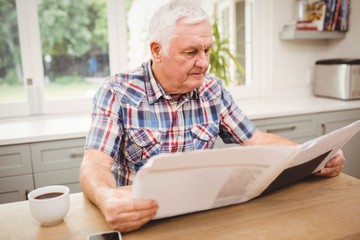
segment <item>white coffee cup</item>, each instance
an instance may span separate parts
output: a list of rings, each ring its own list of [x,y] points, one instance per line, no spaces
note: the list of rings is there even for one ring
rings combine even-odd
[[[31,212],[34,218],[38,221],[44,226],[52,226],[62,222],[64,218],[68,212],[70,204],[69,189],[67,186],[57,185],[53,185],[51,186],[47,186],[35,189],[28,194],[28,198]]]

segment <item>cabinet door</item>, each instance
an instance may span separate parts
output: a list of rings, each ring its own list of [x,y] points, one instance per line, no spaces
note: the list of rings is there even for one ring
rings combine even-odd
[[[342,127],[360,119],[360,109],[356,110],[352,110],[335,112],[319,114],[319,122],[321,126],[320,134],[326,134]],[[344,173],[348,174],[355,177],[360,178],[360,132],[359,132],[349,140],[342,149],[346,158],[346,162],[344,168]]]
[[[32,172],[31,158],[30,153],[30,144],[20,144],[17,145],[0,146],[0,177],[4,177],[18,175],[28,174]],[[1,187],[2,189],[2,184]]]
[[[34,172],[34,180],[36,188],[49,185],[67,185],[70,189],[71,193],[80,192],[79,173],[79,169],[83,156],[83,151],[85,138],[80,138],[76,139],[71,139],[37,143],[31,144],[33,166]]]
[[[78,138],[76,139],[71,139],[54,141],[34,143],[31,144],[32,159],[33,165],[34,173],[51,171],[65,169],[75,168],[79,168],[83,157],[84,146],[85,138]]]
[[[34,189],[33,178],[32,174],[27,174],[29,175],[24,175],[9,177],[4,177],[0,178],[0,204],[18,201],[26,200],[27,198],[27,193],[32,190]]]
[[[75,168],[71,169],[62,170],[45,172],[38,173],[34,173],[35,187],[37,188],[49,185],[65,185],[69,187],[71,193],[75,193],[81,191],[79,180],[79,168]]]
[[[279,135],[286,138],[290,139],[299,143],[302,143],[306,141],[317,137],[317,117],[314,113],[309,115],[304,115],[274,118],[264,119],[255,120],[253,121],[257,128],[262,131]]]

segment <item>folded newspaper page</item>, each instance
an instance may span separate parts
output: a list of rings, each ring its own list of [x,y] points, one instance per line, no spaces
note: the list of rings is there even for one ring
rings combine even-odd
[[[241,203],[291,183],[323,168],[326,164],[347,141],[360,130],[360,120],[352,124],[320,137],[297,146],[268,146],[236,147],[171,154],[164,154],[153,157],[139,170],[134,180],[132,188],[132,199],[155,199],[160,206],[154,219],[157,219]]]

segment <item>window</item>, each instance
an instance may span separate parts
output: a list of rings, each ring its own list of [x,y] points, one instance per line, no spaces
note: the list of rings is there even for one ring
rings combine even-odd
[[[39,21],[42,56],[42,60],[44,71],[44,96],[45,100],[92,96],[94,91],[105,77],[109,75],[108,38],[107,23],[106,0],[88,1],[69,1],[47,0],[37,0],[37,6]]]
[[[259,32],[254,32],[256,24],[255,19],[260,17],[259,12],[260,8],[255,11],[255,0],[221,0],[216,2],[217,15],[221,21],[220,24],[222,31],[222,35],[229,39],[229,50],[236,55],[238,61],[245,71],[241,72],[237,71],[234,64],[230,64],[231,80],[227,87],[232,94],[235,99],[254,97],[259,97],[261,92],[260,82],[260,78],[254,78],[255,65],[254,62],[255,57],[254,54],[254,45],[255,36],[260,37]],[[261,46],[257,45],[258,49]]]
[[[15,2],[10,0],[4,0],[0,6],[0,21],[3,23],[9,23],[7,24],[1,24],[0,29],[0,40],[3,44],[0,45],[0,92],[2,93],[0,96],[0,102],[10,101],[14,101],[16,100],[24,102],[25,100],[25,93],[22,86],[23,85],[22,70],[19,48],[19,40],[17,18],[17,14],[15,4]]]
[[[1,19],[3,23],[0,27],[0,117],[7,117],[86,112],[90,112],[92,104],[91,98],[101,82],[110,74],[126,70],[137,66],[149,58],[147,35],[148,22],[154,11],[167,0],[98,0],[76,1],[41,0],[2,0],[0,7]],[[253,16],[263,16],[265,5],[260,6],[258,0],[214,0],[200,2],[211,17],[216,3],[219,7],[222,21],[222,30],[224,35],[229,37],[230,42],[229,48],[236,53],[240,62],[246,68],[245,82],[233,81],[227,86],[235,98],[253,97],[259,95],[260,74],[256,74],[263,64],[257,57],[262,50],[262,41],[256,40],[261,32],[255,29],[261,21]],[[237,72],[232,69],[233,79],[238,79]]]
[[[107,10],[106,0],[69,1],[45,0],[4,0],[6,4],[1,4],[0,9],[4,24],[1,28],[0,37],[1,43],[10,43],[5,47],[1,49],[1,56],[5,56],[0,67],[0,87],[1,91],[0,104],[1,111],[0,117],[35,115],[84,111],[91,111],[91,98],[103,79],[110,74],[109,63],[108,31]]]

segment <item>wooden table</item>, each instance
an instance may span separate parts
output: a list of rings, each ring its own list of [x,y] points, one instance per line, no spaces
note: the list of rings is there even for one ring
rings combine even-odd
[[[360,239],[360,180],[341,173],[337,178],[324,178],[310,177],[277,191],[241,204],[180,216],[153,221],[136,231],[123,234],[123,240],[150,239],[185,239],[189,240],[210,239]],[[88,234],[110,230],[99,210],[80,193],[71,194],[71,206],[69,212],[61,224],[51,227],[42,227],[31,215],[27,201],[4,204],[0,204],[0,239],[38,239],[85,240]]]

